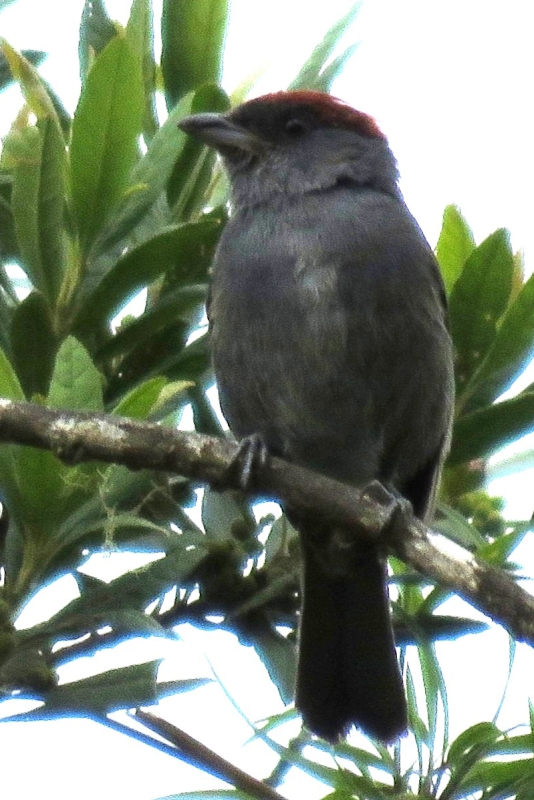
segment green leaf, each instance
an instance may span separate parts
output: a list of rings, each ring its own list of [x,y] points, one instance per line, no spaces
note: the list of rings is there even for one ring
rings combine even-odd
[[[167,378],[158,376],[145,382],[128,393],[114,409],[113,413],[135,419],[146,419],[152,409],[156,403],[163,389],[167,384]]]
[[[406,693],[408,716],[409,729],[413,732],[418,753],[419,766],[421,770],[423,762],[423,745],[429,746],[429,733],[425,724],[418,712],[417,703],[417,697],[412,672],[408,664],[406,672]]]
[[[509,560],[511,554],[519,545],[523,540],[527,534],[531,533],[532,525],[529,521],[527,524],[518,526],[518,528],[502,535],[494,541],[488,542],[485,546],[481,547],[478,554],[481,559],[495,566],[505,568]]]
[[[164,375],[170,380],[180,380],[195,381],[196,377],[189,374],[183,374],[175,375],[172,368],[176,363],[183,351],[191,328],[178,320],[168,326],[157,331],[129,352],[125,354],[120,363],[120,371],[110,378],[107,388],[106,396],[107,402],[114,403],[125,393],[129,391],[142,381],[160,375]]]
[[[11,364],[2,350],[0,350],[0,397],[16,401],[23,401],[26,399],[17,376]]]
[[[38,291],[34,291],[18,305],[13,315],[11,329],[11,343],[13,355],[13,360],[26,395],[30,398],[37,393],[44,396],[48,393],[57,347],[57,341],[53,326],[49,306],[42,294]]]
[[[0,349],[2,349],[6,352],[11,352],[10,330],[15,308],[13,301],[9,296],[8,293],[0,290]],[[3,271],[1,264],[0,265],[0,286],[2,282],[1,278]]]
[[[126,38],[120,34],[114,38],[97,57],[84,86],[73,120],[70,150],[71,159],[73,204],[83,249],[88,250],[126,188],[129,174],[138,156],[138,137],[140,132],[143,112],[143,85],[140,65]]]
[[[326,65],[317,79],[313,88],[318,91],[329,92],[333,82],[342,72],[348,62],[358,49],[360,43],[354,43]]]
[[[199,315],[198,310],[204,303],[207,295],[208,289],[206,284],[194,284],[167,294],[153,306],[144,312],[141,316],[122,325],[113,338],[98,350],[97,355],[99,361],[109,360],[119,355],[123,355],[144,342],[155,333],[179,321],[191,324],[197,320]]]
[[[177,126],[179,120],[191,113],[193,95],[189,94],[181,100],[171,112],[165,122],[157,132],[144,155],[135,165],[131,173],[129,186],[109,221],[102,237],[102,248],[109,248],[125,237],[139,221],[162,193],[173,171],[174,166],[183,150],[188,138]]]
[[[481,761],[473,766],[459,785],[462,791],[462,798],[480,791],[494,788],[499,791],[494,797],[498,798],[509,797],[518,798],[516,790],[521,787],[525,789],[525,785],[528,781],[528,790],[523,797],[532,797],[534,781],[534,759],[521,759],[507,763]]]
[[[39,242],[39,188],[43,142],[39,129],[31,125],[21,130],[12,131],[5,140],[5,157],[9,166],[13,171],[13,180],[11,204],[19,248],[24,268],[35,288],[43,288],[44,280]]]
[[[187,390],[191,384],[187,382],[179,382],[169,383],[165,377],[157,376],[145,382],[128,393],[113,410],[115,414],[136,419],[145,419],[149,418],[153,420],[156,415],[159,419],[164,413],[170,413],[169,406],[173,408],[180,404],[184,404],[187,400]]]
[[[78,56],[80,64],[80,77],[83,85],[90,70],[94,55],[98,55],[115,36],[119,30],[108,15],[103,0],[85,0],[80,25],[80,30],[78,50]]]
[[[496,336],[498,322],[507,306],[512,284],[514,263],[507,230],[501,229],[491,235],[471,253],[461,274],[458,278],[451,293],[449,301],[449,315],[452,335],[457,354],[456,375],[460,406],[463,401],[462,394],[472,375],[483,361]]]
[[[468,258],[475,248],[475,241],[471,230],[459,208],[454,205],[449,205],[444,209],[442,227],[436,249],[436,253],[443,277],[447,293],[449,294],[461,273]]]
[[[7,61],[13,77],[19,84],[27,104],[39,120],[50,118],[56,128],[60,130],[59,121],[55,109],[44,84],[34,66],[22,55],[9,45],[5,39],[0,38],[0,50]]]
[[[452,769],[457,768],[464,760],[479,754],[486,746],[493,743],[502,735],[498,728],[493,723],[487,722],[481,722],[472,726],[460,734],[451,745],[448,753],[447,762]]]
[[[268,672],[271,679],[277,688],[284,703],[291,703],[294,697],[297,666],[297,652],[295,643],[273,630],[257,626],[249,631],[247,637],[253,645]]]
[[[62,344],[57,354],[48,397],[48,404],[50,408],[62,408],[79,411],[102,411],[104,408],[102,390],[102,376],[94,365],[87,351],[79,341],[70,335]]]
[[[45,694],[45,706],[25,715],[25,719],[38,719],[49,718],[58,714],[77,713],[101,715],[121,709],[133,708],[143,705],[153,705],[158,699],[157,674],[161,661],[158,660],[115,669],[55,687]]]
[[[352,54],[356,46],[352,45],[337,59],[333,69],[327,66],[327,62],[331,57],[341,38],[355,19],[359,12],[362,4],[361,0],[357,1],[342,18],[336,22],[328,31],[321,42],[316,46],[312,54],[299,73],[289,86],[289,90],[304,89],[310,89],[322,91],[328,91],[331,82],[341,70],[348,59]]]
[[[154,43],[154,31],[152,5],[151,0],[133,0],[127,25],[126,32],[133,51],[140,60],[143,78],[145,103],[143,123],[143,129],[145,140],[149,141],[156,133],[158,129],[158,120],[155,102],[156,86],[156,68],[153,51]]]
[[[9,62],[2,52],[0,50],[0,92],[11,84],[15,80],[9,67]],[[21,55],[31,64],[35,67],[39,66],[47,56],[47,52],[32,50],[22,50]],[[2,4],[0,1],[0,10],[3,8]]]
[[[208,204],[207,190],[213,180],[213,167],[216,161],[214,152],[192,137],[188,137],[186,143],[177,160],[167,186],[167,198],[176,219],[187,219],[194,214],[203,210],[204,206]],[[219,86],[209,84],[201,87],[194,95],[191,105],[191,113],[215,112],[222,113],[228,110],[230,106],[229,98]]]
[[[35,127],[27,127],[22,131],[8,135],[7,143],[8,158],[13,165],[12,208],[19,247],[24,268],[35,288],[39,289],[52,305],[56,304],[65,268],[64,189],[65,148],[62,134],[52,120],[46,118]]]
[[[461,416],[454,425],[452,445],[448,460],[448,465],[455,465],[483,457],[488,457],[494,452],[533,430],[534,426],[534,392],[529,392]]]
[[[21,448],[4,442],[0,448],[0,489],[2,500],[6,505],[11,515],[21,513],[24,507],[24,503],[21,498],[16,473],[17,459]],[[24,401],[25,397],[16,374],[4,352],[0,348],[0,397],[7,400]],[[8,533],[7,550],[11,539],[17,539],[18,528],[11,523]]]
[[[119,544],[123,542],[135,543],[137,551],[141,547],[140,543],[149,542],[149,546],[143,549],[143,552],[161,552],[170,547],[168,530],[132,513],[124,512],[116,512],[114,508],[105,507],[103,501],[100,497],[96,502],[92,500],[77,506],[72,513],[61,521],[61,525],[53,535],[53,553],[49,560],[48,568],[61,564],[62,554],[72,552],[73,548],[79,550],[82,545],[93,545],[100,546],[104,540]],[[142,492],[138,497],[146,496],[154,487],[154,482],[146,478],[140,481]],[[96,606],[95,593],[91,597],[91,607],[85,613],[92,619],[91,615],[100,613]],[[96,627],[102,627],[103,621],[112,624],[108,612],[104,621],[100,617]],[[115,599],[113,608],[117,609],[121,606]],[[135,482],[131,480],[131,488],[135,489]],[[102,480],[97,491],[102,491]],[[153,547],[156,541],[159,548]],[[68,568],[72,571],[73,565]]]
[[[50,118],[39,124],[43,138],[38,204],[38,230],[43,280],[42,292],[53,302],[57,302],[66,266],[64,215],[65,208],[65,172],[66,154],[62,132]]]
[[[212,380],[211,364],[211,360],[208,342],[208,334],[206,333],[186,346],[179,354],[164,360],[161,366],[167,370],[171,378],[175,380],[188,380],[201,383]]]
[[[486,541],[476,528],[468,522],[466,518],[458,511],[445,503],[439,501],[438,508],[439,513],[433,522],[433,528],[440,533],[467,550],[474,551],[480,546],[484,545]]]
[[[29,549],[35,560],[27,566],[28,571],[38,573],[45,562],[44,551],[51,533],[60,522],[63,511],[62,495],[66,490],[65,475],[67,469],[51,452],[29,447],[23,447],[18,450],[16,464],[16,472],[23,506],[17,515],[17,520],[23,529],[26,543],[33,542]]]
[[[202,220],[196,223],[187,224],[170,227],[126,253],[104,277],[94,292],[86,300],[77,315],[76,328],[81,334],[86,335],[96,328],[112,319],[128,300],[167,270],[172,270],[173,274],[179,275],[181,282],[197,279],[199,271],[205,277],[210,257],[221,230],[221,225],[215,220]]]
[[[485,623],[470,619],[423,612],[419,610],[414,616],[404,614],[402,623],[395,617],[394,623],[395,641],[398,646],[415,645],[419,643],[432,643],[438,641],[453,641],[465,636],[486,632],[490,627]]]
[[[144,58],[145,55],[151,55],[153,38],[152,12],[150,0],[133,0],[126,29],[126,34],[131,46],[133,52],[139,57]]]
[[[225,436],[225,430],[206,394],[204,386],[196,386],[189,391],[189,396],[191,404],[195,429],[197,432],[217,436]]]
[[[221,75],[224,39],[227,24],[228,10],[228,0],[164,0],[162,14],[162,55],[161,60],[167,105],[170,110],[181,97],[205,83],[218,83]]]
[[[74,630],[79,630],[85,616],[90,627],[91,621],[97,614],[101,625],[105,622],[109,613],[132,609],[144,610],[150,603],[177,585],[183,584],[206,556],[206,550],[203,545],[203,537],[192,533],[181,533],[177,543],[164,557],[136,570],[132,570],[107,584],[99,582],[94,588],[86,591],[78,598],[72,601],[55,616],[55,625],[71,621],[75,624]],[[139,523],[143,522],[148,529],[149,522],[138,519]]]
[[[507,309],[490,350],[465,389],[465,397],[471,409],[489,405],[503,393],[531,361],[534,351],[534,275],[532,275],[514,301]]]
[[[448,739],[449,721],[449,708],[445,683],[434,646],[420,642],[417,651],[421,668],[426,704],[427,717],[429,728],[429,735],[432,751],[435,746],[439,720],[439,700],[443,710],[445,733],[445,738]]]
[[[20,257],[13,215],[10,203],[0,195],[0,262],[5,259],[5,261],[12,260],[20,260]],[[2,283],[7,282],[3,279]]]
[[[189,401],[188,391],[194,384],[190,381],[172,381],[166,385],[160,394],[157,402],[151,412],[149,417],[151,421],[165,420],[170,414],[174,418],[177,413]]]

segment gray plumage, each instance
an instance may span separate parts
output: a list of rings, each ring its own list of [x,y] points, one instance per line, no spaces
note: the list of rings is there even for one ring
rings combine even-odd
[[[453,402],[452,347],[447,329],[444,290],[435,257],[399,193],[395,160],[374,120],[323,94],[311,92],[273,94],[247,103],[227,115],[196,115],[185,120],[182,127],[220,150],[231,178],[233,210],[215,256],[209,313],[213,359],[223,412],[237,438],[259,433],[270,452],[358,487],[377,478],[409,498],[420,518],[431,514],[442,460],[447,449]],[[392,638],[384,563],[375,547],[356,547],[342,569],[329,558],[333,533],[287,510],[301,532],[304,560],[303,598],[297,704],[311,730],[333,741],[353,724],[387,742],[406,727],[406,706]]]

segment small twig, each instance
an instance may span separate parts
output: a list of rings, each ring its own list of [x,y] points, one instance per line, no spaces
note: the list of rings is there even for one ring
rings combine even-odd
[[[254,778],[223,758],[191,736],[165,720],[147,712],[137,709],[133,716],[138,719],[151,730],[161,736],[177,748],[187,761],[212,775],[260,800],[286,800],[280,794],[264,783]]]

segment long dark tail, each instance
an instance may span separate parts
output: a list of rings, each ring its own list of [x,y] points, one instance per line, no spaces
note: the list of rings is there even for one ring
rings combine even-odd
[[[389,743],[406,730],[407,718],[405,695],[395,650],[387,592],[385,568],[374,548],[365,550],[349,570],[350,577],[334,577],[326,572],[319,559],[303,542],[304,562],[303,596],[296,703],[308,728],[329,741],[337,741],[353,724],[367,734]]]

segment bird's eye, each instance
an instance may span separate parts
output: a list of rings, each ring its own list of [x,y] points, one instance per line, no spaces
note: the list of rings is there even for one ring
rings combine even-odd
[[[307,129],[305,123],[298,119],[293,118],[288,120],[285,124],[285,131],[289,136],[293,138],[297,138],[301,136],[306,133]]]

